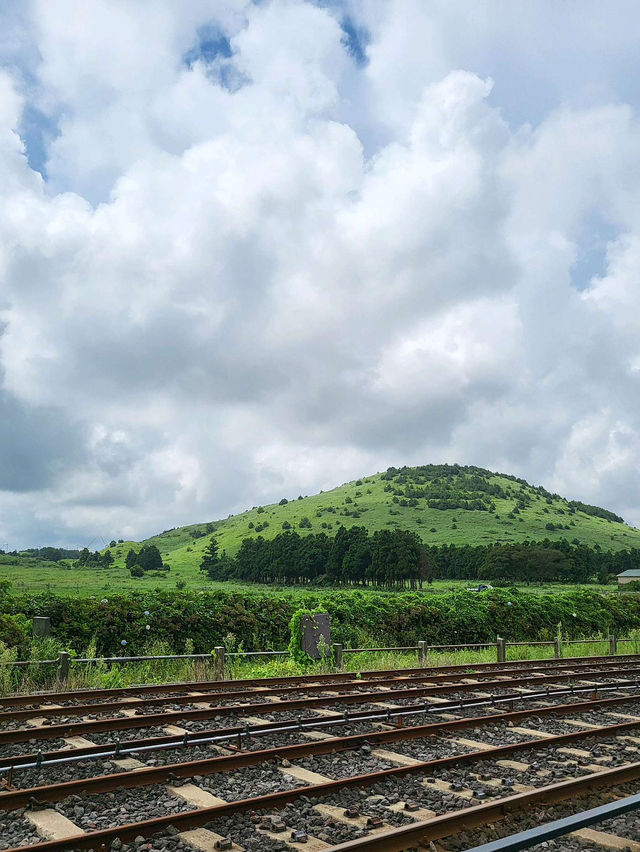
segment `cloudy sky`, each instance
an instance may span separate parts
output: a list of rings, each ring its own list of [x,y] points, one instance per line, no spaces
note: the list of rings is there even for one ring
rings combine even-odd
[[[0,546],[100,544],[100,537],[141,537],[182,523],[213,519],[255,504],[317,491],[392,465],[455,461],[512,472],[568,496],[607,506],[640,525],[640,120],[639,8],[636,2],[589,0],[366,0],[245,2],[241,0],[0,0]]]

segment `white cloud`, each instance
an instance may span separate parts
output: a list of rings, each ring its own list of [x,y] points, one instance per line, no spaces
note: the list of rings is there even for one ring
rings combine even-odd
[[[488,43],[522,36],[520,23],[506,17],[498,30],[481,20],[485,51],[471,48],[468,33],[454,39],[448,6],[404,2],[355,5],[351,12],[369,28],[368,64],[358,69],[345,48],[338,11],[297,0],[276,0],[266,4],[195,2],[184,12],[172,4],[95,3],[95,15],[71,0],[34,6],[18,29],[24,33],[23,70],[14,64],[0,78],[0,290],[2,411],[33,443],[23,477],[0,479],[0,539],[20,544],[143,535],[180,523],[213,517],[286,494],[308,493],[391,464],[449,460],[500,468],[640,518],[630,470],[637,474],[638,268],[640,238],[638,121],[634,107],[618,103],[558,105],[533,126],[515,128],[499,109],[505,69],[485,67]],[[571,279],[584,222],[595,212],[616,231],[600,271],[580,293]],[[49,115],[60,131],[48,148],[47,181],[29,167],[19,134],[22,110],[31,103]],[[183,61],[206,27],[228,34],[231,57]],[[221,62],[237,85],[223,86]],[[471,56],[484,73],[464,64]]]

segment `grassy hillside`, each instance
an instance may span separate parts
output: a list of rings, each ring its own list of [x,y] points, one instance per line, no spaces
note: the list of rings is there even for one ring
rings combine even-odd
[[[143,542],[156,544],[168,565],[176,568],[197,567],[210,535],[214,533],[222,549],[233,556],[244,538],[260,535],[269,539],[288,527],[303,535],[310,532],[333,534],[339,526],[362,525],[371,531],[386,528],[412,529],[428,544],[478,545],[492,543],[567,539],[613,551],[640,546],[640,530],[627,525],[610,512],[596,507],[580,507],[569,500],[510,476],[476,468],[442,465],[430,465],[416,468],[393,469],[344,484],[326,492],[252,509],[224,520],[187,526],[166,531]],[[122,564],[130,545],[136,549],[142,545],[127,543],[118,546],[117,564]],[[455,504],[457,508],[434,508],[448,503]]]
[[[222,549],[234,555],[244,538],[260,536],[271,538],[289,527],[301,534],[324,532],[332,536],[339,526],[363,525],[371,532],[394,527],[413,530],[428,544],[482,545],[496,542],[511,543],[563,538],[612,551],[640,546],[640,531],[603,509],[573,504],[564,498],[510,476],[475,468],[431,465],[417,468],[394,469],[355,480],[323,493],[254,508],[226,519],[168,530],[143,542],[124,541],[111,549],[115,560],[111,567],[99,569],[73,568],[70,564],[45,562],[25,557],[0,557],[0,578],[11,579],[17,588],[65,593],[80,596],[105,594],[127,589],[175,588],[176,581],[184,581],[190,589],[213,587],[198,570],[203,550],[214,533]],[[172,570],[168,575],[151,572],[140,580],[132,578],[123,566],[129,548],[137,550],[145,543],[154,543]],[[443,581],[442,588],[452,588],[456,581]],[[433,591],[442,591],[438,582]],[[449,505],[456,508],[436,508]]]

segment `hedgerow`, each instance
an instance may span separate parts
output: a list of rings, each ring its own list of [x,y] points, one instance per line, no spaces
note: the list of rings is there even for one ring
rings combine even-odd
[[[81,652],[94,640],[98,654],[141,653],[153,642],[163,641],[178,652],[183,651],[188,640],[196,652],[206,653],[232,634],[246,651],[287,648],[292,616],[299,608],[327,610],[331,617],[333,640],[352,647],[416,644],[419,639],[435,644],[494,641],[497,634],[514,641],[553,638],[559,622],[567,638],[583,638],[612,632],[622,636],[640,625],[640,597],[635,595],[604,595],[588,590],[552,595],[531,594],[513,589],[496,589],[480,594],[464,591],[435,595],[416,593],[381,594],[370,591],[310,591],[304,594],[274,596],[223,591],[178,593],[157,591],[113,596],[103,599],[64,598],[49,594],[35,595],[4,594],[0,599],[0,638],[14,647],[24,621],[3,616],[49,615],[54,636],[71,649]]]

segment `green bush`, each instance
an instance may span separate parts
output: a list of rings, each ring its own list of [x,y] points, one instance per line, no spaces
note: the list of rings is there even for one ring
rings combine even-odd
[[[436,644],[494,641],[497,634],[514,641],[554,638],[559,621],[567,638],[587,638],[600,634],[614,633],[623,636],[640,626],[640,595],[604,595],[589,590],[547,595],[530,594],[510,589],[498,589],[478,595],[467,591],[456,591],[435,596],[413,592],[379,594],[369,590],[338,591],[319,589],[301,595],[282,592],[279,596],[221,591],[202,592],[147,590],[142,585],[139,591],[103,599],[62,598],[51,594],[31,595],[8,594],[0,598],[0,641],[22,653],[30,634],[30,619],[37,614],[51,617],[53,639],[62,647],[81,652],[94,640],[97,654],[120,655],[125,640],[127,653],[142,654],[152,642],[162,642],[176,652],[182,652],[190,641],[197,653],[207,653],[231,632],[246,651],[287,648],[290,633],[289,624],[296,610],[321,608],[331,615],[333,641],[352,647],[409,645],[421,640]]]

